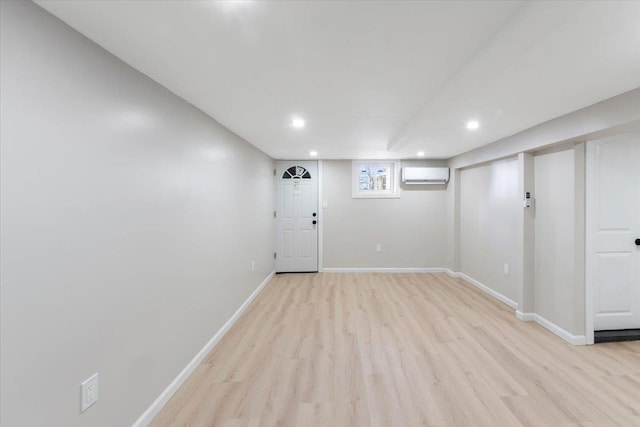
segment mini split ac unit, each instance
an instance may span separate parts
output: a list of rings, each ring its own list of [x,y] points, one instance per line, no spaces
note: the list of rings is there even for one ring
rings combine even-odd
[[[448,182],[449,178],[449,168],[445,167],[403,167],[401,176],[402,178],[402,183],[407,184],[444,184]]]

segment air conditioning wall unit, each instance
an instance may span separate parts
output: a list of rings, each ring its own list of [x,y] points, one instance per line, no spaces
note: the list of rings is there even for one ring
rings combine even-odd
[[[448,182],[449,178],[449,167],[403,167],[401,175],[402,183],[405,184],[444,184]]]

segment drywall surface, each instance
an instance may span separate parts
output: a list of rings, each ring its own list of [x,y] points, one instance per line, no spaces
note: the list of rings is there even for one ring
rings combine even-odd
[[[481,166],[462,170],[460,176],[460,270],[488,287],[512,300],[517,300],[517,282],[519,275],[517,271],[519,250],[518,249],[518,216],[521,206],[518,191],[518,159],[511,158],[494,162]],[[504,274],[504,263],[509,265],[509,274]]]
[[[325,268],[411,268],[444,267],[446,251],[445,229],[447,185],[412,185],[402,186],[401,198],[391,199],[352,199],[352,162],[348,160],[323,160],[323,200],[328,206],[321,210],[324,246],[323,256]],[[443,161],[404,161],[401,166],[445,166]],[[381,244],[382,252],[376,252],[376,244]]]
[[[273,215],[274,203],[273,160],[170,92],[115,58],[31,2],[2,2],[1,7],[1,334],[1,426],[106,427],[131,425],[266,277],[273,268]],[[95,372],[100,374],[99,401],[80,415],[79,384]]]
[[[516,156],[522,152],[531,152],[543,149],[551,149],[555,146],[579,143],[583,141],[631,131],[637,131],[640,127],[640,111],[637,107],[640,100],[640,88],[638,88],[576,111],[548,121],[513,135],[479,148],[463,153],[448,160],[447,164],[451,169],[452,181],[448,188],[457,188],[454,177],[461,169],[505,158]],[[446,265],[454,270],[458,270],[460,253],[459,221],[454,217],[459,210],[459,190],[450,191],[446,209],[453,214],[447,224],[447,239],[448,243]]]
[[[640,110],[637,106],[640,102],[640,87],[630,91],[540,124],[513,135],[484,146],[471,150],[449,159],[449,166],[453,168],[460,168],[515,155],[520,152],[528,152],[559,143],[584,141],[622,132],[629,126],[636,129],[640,122]]]
[[[575,274],[575,190],[574,167],[574,149],[567,150],[534,156],[535,174],[535,296],[535,312],[560,327],[574,334],[584,333],[583,326],[575,324],[575,312],[578,304],[584,306],[584,296],[580,299],[576,298],[578,292]]]

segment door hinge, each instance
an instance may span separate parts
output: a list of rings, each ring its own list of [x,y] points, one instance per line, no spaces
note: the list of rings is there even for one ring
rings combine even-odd
[[[278,217],[277,216],[277,214],[275,210],[273,213],[274,218]]]
[[[274,169],[273,172],[273,176],[276,176],[276,169]]]
[[[274,259],[278,258],[277,257],[277,252],[274,252]]]

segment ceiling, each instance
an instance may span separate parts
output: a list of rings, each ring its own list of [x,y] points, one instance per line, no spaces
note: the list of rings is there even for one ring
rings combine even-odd
[[[428,158],[448,158],[640,86],[640,2],[406,1],[74,1],[37,1],[38,4],[116,56],[180,96],[269,155],[280,159],[309,158],[309,151],[316,150],[320,159],[416,158],[419,150]],[[307,124],[301,130],[291,126],[293,118],[303,118]],[[481,123],[479,129],[470,131],[464,125],[473,118]]]

